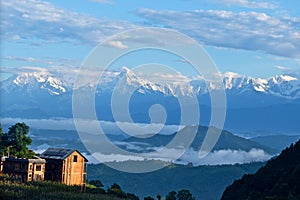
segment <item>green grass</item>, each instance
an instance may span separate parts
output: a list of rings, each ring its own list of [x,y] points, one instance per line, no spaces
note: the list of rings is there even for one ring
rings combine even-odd
[[[127,199],[131,198],[120,198],[113,194],[107,194],[105,190],[94,187],[88,184],[85,192],[80,186],[68,186],[60,183],[48,182],[35,182],[19,183],[4,175],[0,176],[0,199],[7,200],[16,200],[20,199],[25,200],[58,200],[56,199],[65,200],[97,200],[110,200]]]

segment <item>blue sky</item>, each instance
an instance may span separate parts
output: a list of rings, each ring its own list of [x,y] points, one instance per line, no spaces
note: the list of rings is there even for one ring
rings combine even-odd
[[[231,71],[250,76],[266,78],[275,75],[300,71],[300,9],[299,2],[295,0],[278,1],[230,0],[130,0],[76,0],[68,1],[54,0],[50,1],[30,0],[2,0],[1,5],[1,68],[12,67],[16,68],[24,66],[49,67],[54,66],[73,66],[78,67],[93,48],[108,37],[126,30],[143,27],[161,27],[173,29],[188,35],[200,43],[214,60],[221,72]],[[127,66],[134,65],[131,59],[126,60],[121,64]],[[183,65],[185,64],[171,60],[168,65]]]

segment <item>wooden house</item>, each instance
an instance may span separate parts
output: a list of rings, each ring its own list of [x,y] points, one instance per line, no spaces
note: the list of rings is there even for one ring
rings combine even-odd
[[[42,159],[38,157],[36,157],[32,159],[22,158],[7,158],[1,159],[2,163],[2,173],[8,175],[13,178],[22,182],[33,181],[42,181],[44,180],[44,176],[45,166],[46,160]]]
[[[46,160],[45,179],[46,180],[60,182],[69,185],[85,185],[86,179],[86,164],[88,161],[79,151],[71,149],[53,148],[49,148],[39,156]]]

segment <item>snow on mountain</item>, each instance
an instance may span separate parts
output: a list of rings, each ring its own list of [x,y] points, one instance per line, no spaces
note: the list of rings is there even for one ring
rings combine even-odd
[[[130,113],[134,121],[140,123],[150,123],[149,115],[149,108],[156,103],[164,107],[168,117],[166,123],[178,125],[181,119],[180,108],[192,109],[198,105],[183,104],[179,105],[177,97],[182,97],[184,104],[193,94],[197,96],[201,113],[200,124],[209,125],[211,114],[210,108],[211,104],[209,94],[220,89],[220,85],[201,77],[193,78],[175,74],[171,75],[149,73],[145,75],[127,68],[117,71],[105,71],[100,78],[97,73],[76,68],[70,69],[35,69],[25,70],[21,68],[15,70],[11,77],[0,82],[0,93],[3,97],[0,104],[0,113],[2,117],[35,118],[41,119],[54,117],[73,118],[72,105],[72,91],[81,89],[84,95],[95,92],[95,107],[97,120],[114,121],[111,106],[111,97],[114,90],[127,93],[134,89],[135,93],[130,100]],[[300,108],[300,76],[296,74],[274,76],[266,79],[250,77],[230,72],[218,74],[226,93],[227,110],[225,127],[235,130],[266,131],[275,131],[294,132],[299,130],[299,112],[294,112]],[[82,84],[78,85],[76,79],[79,71],[87,76]],[[98,83],[90,80],[98,80]]]
[[[39,72],[35,72],[29,73],[30,72],[21,73],[17,75],[15,75],[6,80],[2,82],[1,83],[1,88],[8,92],[8,93],[15,90],[24,90],[31,92],[35,90],[40,89],[48,91],[51,95],[60,95],[67,92],[69,90],[67,84],[66,84],[59,78],[54,75],[51,75],[50,73],[43,71],[37,71]]]
[[[85,88],[92,88],[97,87],[96,93],[101,93],[107,91],[113,91],[118,83],[118,92],[125,93],[137,88],[137,92],[144,94],[159,93],[168,96],[190,96],[194,94],[199,96],[221,88],[212,81],[206,81],[202,78],[192,79],[186,76],[186,81],[182,81],[182,74],[181,77],[181,81],[175,82],[165,81],[158,83],[139,76],[135,72],[128,68],[122,67],[121,71],[105,72],[97,85],[86,82]],[[231,72],[227,72],[219,75],[223,81],[224,87],[227,93],[238,95],[249,93],[262,93],[287,98],[300,98],[300,82],[298,78],[291,75],[284,75],[276,76],[266,79],[248,77]],[[1,88],[8,92],[15,90],[33,90],[40,89],[48,91],[52,95],[60,95],[72,90],[75,80],[77,79],[69,77],[76,77],[76,70],[73,70],[67,77],[65,69],[58,72],[43,70],[32,71],[18,72],[19,73],[6,80],[1,82]]]
[[[117,82],[120,81],[122,81],[117,85],[120,86],[118,89],[120,92],[125,92],[125,94],[128,90],[128,87],[134,88],[138,88],[138,92],[142,93],[146,93],[148,91],[161,92],[165,92],[163,87],[161,85],[157,84],[145,79],[143,79],[137,76],[133,71],[126,67],[122,67],[121,70],[121,71],[118,76],[114,79],[114,83],[116,83],[111,85],[116,86]]]
[[[145,94],[158,93],[163,94],[169,96],[176,96],[180,95],[182,96],[186,96],[190,95],[193,91],[191,86],[190,86],[188,81],[182,82],[176,82],[162,81],[158,82],[150,80],[144,77],[140,77],[130,69],[126,67],[122,67],[120,73],[116,75],[116,76],[112,81],[107,83],[102,81],[98,87],[98,88],[103,90],[103,85],[106,90],[111,90],[117,89],[117,91],[121,93],[125,93],[131,91],[132,89],[136,89],[138,93]]]
[[[269,79],[268,82],[268,86],[270,89],[270,93],[275,95],[279,95],[287,97],[299,97],[300,95],[300,84],[299,80],[295,77],[294,77],[287,75],[281,75],[279,76],[275,76]]]
[[[285,75],[275,76],[267,79],[248,77],[236,74],[237,73],[224,73],[222,79],[223,77],[223,83],[228,93],[231,91],[236,94],[241,94],[247,92],[256,92],[268,94],[288,98],[300,98],[300,83],[299,79],[290,75]]]

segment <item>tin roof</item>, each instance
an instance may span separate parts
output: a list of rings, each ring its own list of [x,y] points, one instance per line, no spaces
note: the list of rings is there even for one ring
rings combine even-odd
[[[30,159],[26,158],[6,158],[2,161],[7,162],[5,161],[10,162],[15,162],[30,163],[42,164],[46,163],[46,160],[45,159],[37,158]]]
[[[48,148],[47,150],[40,155],[40,157],[46,159],[50,159],[63,160],[65,159],[75,151],[76,151],[84,158],[86,162],[88,161],[78,150],[72,149],[56,148]]]

